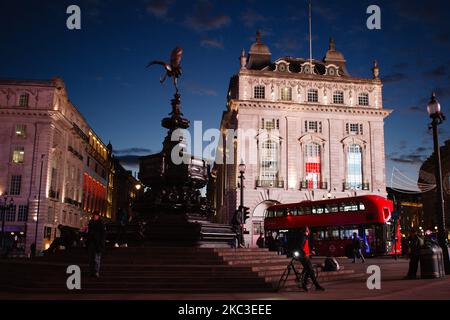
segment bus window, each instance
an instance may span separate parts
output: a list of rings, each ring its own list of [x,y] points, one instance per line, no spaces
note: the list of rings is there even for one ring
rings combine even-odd
[[[286,210],[284,209],[278,209],[276,212],[276,217],[281,217],[286,215]]]
[[[330,213],[330,205],[326,205],[324,208],[324,213]]]
[[[335,213],[339,212],[339,208],[338,205],[332,205],[330,208],[330,212]]]
[[[350,204],[344,204],[341,211],[346,212],[352,211],[352,205]]]
[[[297,208],[288,208],[287,211],[287,215],[290,216],[296,216],[298,215],[297,210]]]
[[[359,210],[363,211],[364,209],[365,211],[365,205],[361,202],[359,205]]]
[[[342,228],[341,231],[341,238],[345,240],[348,239],[352,239],[353,237],[353,233],[357,233],[358,235],[358,230],[357,226],[347,226],[349,227]]]
[[[270,218],[274,217],[274,211],[272,210],[266,210],[266,214],[264,215],[268,218]]]
[[[313,214],[322,214],[324,212],[324,208],[321,206],[313,206],[312,210]]]
[[[306,215],[311,214],[311,207],[307,206],[305,207],[303,207],[304,213]]]
[[[358,203],[353,203],[351,204],[352,208],[352,211],[358,211],[359,210],[358,205]]]
[[[335,228],[334,228],[330,230],[330,235],[329,233],[331,240],[339,240],[340,238],[339,229]]]
[[[298,207],[300,208],[297,208],[297,215],[300,215],[298,216],[303,215],[305,214],[305,213],[302,207]]]

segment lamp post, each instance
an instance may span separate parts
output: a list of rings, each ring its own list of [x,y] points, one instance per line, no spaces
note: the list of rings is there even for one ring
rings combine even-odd
[[[43,168],[43,160],[45,156],[45,154],[43,154],[42,153],[41,158],[40,177],[38,193],[37,215],[36,220],[35,236],[34,243],[36,250],[37,248],[37,239],[39,220],[40,209],[41,195],[42,180]]]
[[[0,203],[0,208],[2,215],[2,236],[1,245],[2,249],[4,249],[5,241],[5,234],[6,236],[5,229],[5,220],[7,211],[8,211],[13,207],[14,203],[14,201],[12,197],[8,198],[8,194],[6,193],[2,196],[4,196],[3,201],[4,202]]]
[[[246,166],[242,160],[241,163],[238,167],[240,175],[239,177],[240,181],[240,201],[239,212],[241,219],[240,218],[241,223],[240,228],[240,237],[239,242],[241,242],[241,244],[244,244],[243,229],[243,225],[245,221],[244,212],[244,179],[245,179],[244,175],[246,168]]]
[[[428,128],[433,130],[434,151],[435,157],[435,173],[436,179],[437,201],[437,206],[436,210],[438,229],[438,242],[442,249],[443,253],[445,273],[450,275],[450,265],[448,248],[447,243],[447,235],[445,223],[445,217],[443,193],[442,174],[440,152],[438,133],[438,126],[445,120],[445,116],[441,111],[441,107],[438,101],[437,101],[435,93],[433,92],[431,99],[427,106],[427,110],[432,121]]]

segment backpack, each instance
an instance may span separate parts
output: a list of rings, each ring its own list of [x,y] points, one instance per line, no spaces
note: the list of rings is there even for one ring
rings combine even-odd
[[[339,264],[335,258],[333,257],[328,257],[325,259],[323,271],[336,271],[340,270],[340,268]]]

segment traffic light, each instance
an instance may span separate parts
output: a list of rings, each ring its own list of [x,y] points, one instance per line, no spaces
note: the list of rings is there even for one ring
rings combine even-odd
[[[245,224],[247,219],[250,217],[249,208],[250,207],[245,207],[244,205],[243,210],[243,223]]]

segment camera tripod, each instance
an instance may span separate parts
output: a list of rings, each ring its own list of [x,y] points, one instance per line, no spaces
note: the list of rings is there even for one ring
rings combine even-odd
[[[291,271],[294,273],[295,277],[295,281],[297,285],[298,288],[302,288],[303,282],[304,282],[304,278],[306,274],[304,267],[301,272],[298,271],[295,266],[294,261],[298,261],[298,257],[293,257],[290,262],[287,266],[280,278],[276,290],[280,290],[284,287],[286,282],[289,277]],[[306,289],[309,290],[313,287],[313,283],[310,277],[309,276],[306,282]],[[316,266],[314,266],[314,272],[317,279],[318,273]]]

